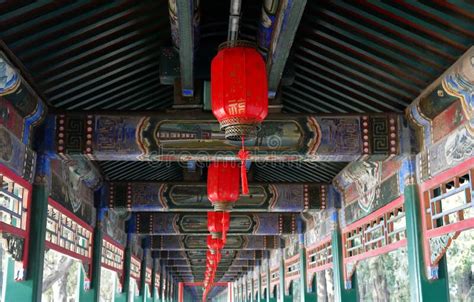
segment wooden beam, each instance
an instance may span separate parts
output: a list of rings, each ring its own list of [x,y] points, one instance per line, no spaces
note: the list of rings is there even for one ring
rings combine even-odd
[[[208,235],[209,233],[207,225],[208,221],[206,213],[197,213],[191,212],[175,214],[176,213],[143,213],[139,212],[132,215],[132,219],[135,219],[137,227],[136,230],[137,233],[153,235]],[[230,216],[230,227],[228,235],[282,235],[295,234],[296,230],[295,223],[300,214],[298,213],[282,213],[278,214],[270,213],[232,213]]]
[[[109,187],[108,196],[108,208],[125,208],[133,212],[205,212],[213,210],[212,204],[207,197],[207,186],[205,182],[170,182],[166,183],[148,182],[112,182]],[[329,188],[328,184],[290,184],[276,183],[272,184],[253,183],[249,186],[251,194],[240,196],[239,201],[234,204],[233,212],[273,212],[277,213],[298,212],[305,212],[324,209],[331,205],[327,205]]]
[[[95,160],[148,161],[185,161],[238,160],[237,154],[241,143],[226,141],[218,123],[212,115],[198,112],[187,114],[184,118],[182,113],[162,113],[143,115],[132,115],[96,114],[92,113],[70,113],[57,115],[56,128],[51,134],[54,138],[49,146],[50,151],[67,158],[83,155]],[[406,148],[410,134],[403,121],[403,116],[395,114],[343,115],[272,114],[266,119],[256,139],[250,140],[245,148],[251,152],[250,161],[332,161],[343,162],[364,159],[380,160],[407,152]]]
[[[214,209],[207,197],[207,186],[205,182],[169,182],[165,183],[149,182],[110,182],[108,194],[108,208],[126,208],[133,212],[206,212]],[[327,208],[328,192],[329,184],[320,184],[298,183],[293,184],[276,183],[272,184],[254,183],[249,185],[250,195],[241,195],[232,212],[294,212],[305,212]]]
[[[267,59],[267,67],[268,81],[269,97],[274,98],[278,89],[289,54],[302,16],[306,5],[307,0],[283,0],[280,1],[272,36],[272,39]]]
[[[150,236],[151,240],[151,250],[178,251],[192,251],[196,250],[205,251],[207,250],[207,236],[183,235],[155,236]],[[224,251],[229,250],[257,250],[274,249],[278,248],[279,240],[280,236],[228,236]]]

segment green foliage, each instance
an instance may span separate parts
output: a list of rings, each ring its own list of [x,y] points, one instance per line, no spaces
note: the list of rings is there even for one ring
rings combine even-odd
[[[474,301],[474,230],[469,230],[461,233],[458,238],[453,241],[447,252],[448,280],[449,284],[450,298],[451,302],[470,302]]]
[[[409,301],[410,297],[408,279],[408,269],[407,248],[402,248],[392,252],[363,260],[358,263],[356,270],[360,301],[373,302],[392,301],[396,302]]]

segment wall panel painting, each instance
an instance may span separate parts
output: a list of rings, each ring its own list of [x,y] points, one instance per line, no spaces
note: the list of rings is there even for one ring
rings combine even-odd
[[[93,191],[84,184],[82,177],[73,167],[66,162],[58,160],[51,160],[51,172],[52,176],[51,187],[51,197],[82,220],[93,226],[95,224],[96,214],[93,202]]]
[[[30,182],[33,182],[33,174],[35,169],[36,159],[36,153],[31,148],[27,147],[12,133],[6,128],[0,124],[0,164],[5,166],[12,170],[17,175]]]
[[[335,184],[342,193],[344,205],[342,211],[343,225],[348,225],[368,215],[372,212],[382,207],[400,196],[403,186],[401,178],[405,178],[404,171],[405,167],[401,160],[390,160],[385,162],[377,161],[372,161],[354,162],[348,165],[335,179]]]

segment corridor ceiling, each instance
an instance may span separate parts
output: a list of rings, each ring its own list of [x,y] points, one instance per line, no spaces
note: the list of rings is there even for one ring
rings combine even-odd
[[[473,39],[474,4],[464,1],[337,1],[308,1],[298,30],[290,59],[294,62],[294,84],[281,90],[284,111],[316,113],[359,112],[388,112],[401,111],[430,83],[435,79],[465,51]],[[167,0],[149,1],[7,1],[0,4],[0,37],[27,68],[41,92],[53,107],[70,110],[156,110],[168,108],[173,104],[173,86],[159,85],[159,63],[160,47],[171,46],[170,25]],[[203,48],[212,43],[226,41],[230,1],[201,0],[200,33],[199,47]],[[240,38],[255,41],[263,1],[243,0]]]

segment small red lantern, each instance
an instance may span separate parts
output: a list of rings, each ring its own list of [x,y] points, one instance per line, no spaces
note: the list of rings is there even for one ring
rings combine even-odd
[[[211,253],[215,254],[218,251],[222,250],[224,246],[224,243],[222,239],[220,238],[212,238],[212,236],[210,235],[208,235],[207,239],[207,243],[209,250],[210,248]]]
[[[227,232],[229,228],[230,214],[227,212],[208,212],[208,229],[211,234],[213,238],[223,238]]]
[[[261,123],[267,115],[268,111],[268,90],[266,66],[261,54],[257,50],[253,44],[245,41],[230,41],[220,45],[218,53],[211,62],[211,92],[212,110],[214,115],[221,125],[221,129],[225,131],[225,135],[227,139],[240,141],[241,139],[255,136]]]
[[[208,198],[213,204],[216,211],[229,211],[232,207],[239,197],[239,169],[238,164],[231,162],[212,162],[209,167],[208,170],[207,184]]]

